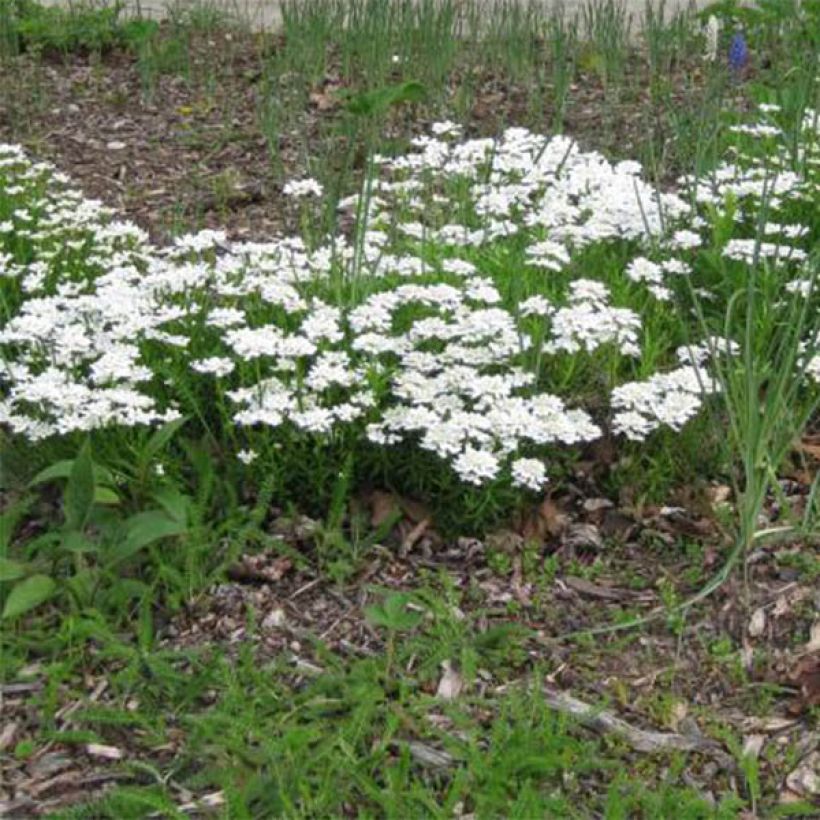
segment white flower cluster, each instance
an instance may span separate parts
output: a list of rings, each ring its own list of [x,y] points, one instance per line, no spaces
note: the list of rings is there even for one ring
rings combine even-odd
[[[441,122],[404,157],[376,159],[382,170],[368,189],[368,227],[352,241],[339,236],[313,248],[294,236],[234,244],[220,231],[203,231],[156,249],[134,225],[117,221],[100,203],[86,200],[47,164],[31,162],[15,145],[0,148],[0,425],[32,440],[113,425],[157,424],[189,411],[197,397],[213,397],[230,425],[324,437],[346,430],[378,447],[408,442],[445,460],[462,480],[475,486],[501,478],[536,491],[547,481],[547,461],[555,447],[587,443],[601,433],[591,415],[550,391],[539,364],[544,357],[579,357],[607,350],[614,357],[640,358],[643,331],[639,309],[623,303],[624,293],[647,290],[657,301],[673,300],[675,277],[688,277],[708,225],[675,193],[658,193],[641,179],[637,162],[610,163],[562,136],[550,138],[511,128],[498,139],[461,140],[458,126]],[[663,425],[677,431],[698,412],[703,396],[716,388],[707,373],[710,345],[680,355],[677,369],[616,387],[609,398],[615,431],[638,441]],[[724,165],[708,180],[697,180],[695,202],[724,205],[729,194],[744,203],[773,191],[779,204],[813,194],[805,178],[784,169],[768,184],[757,168]],[[766,224],[766,244],[735,237],[723,249],[724,256],[748,264],[751,252],[789,265],[802,262],[809,230],[787,219]],[[595,243],[626,240],[643,249],[624,265],[625,288],[609,287],[579,261]],[[323,195],[314,180],[288,182],[284,194],[297,198]],[[517,259],[513,270],[484,263],[490,258]],[[236,453],[248,465],[259,450],[255,445]],[[805,277],[797,277],[792,289],[803,294]]]
[[[704,393],[716,392],[716,386],[705,372],[692,365],[684,365],[670,372],[652,375],[648,380],[622,384],[614,389],[612,395],[612,406],[614,410],[613,427],[615,432],[635,441],[643,440],[652,432],[660,427],[665,426],[677,431],[700,411]]]

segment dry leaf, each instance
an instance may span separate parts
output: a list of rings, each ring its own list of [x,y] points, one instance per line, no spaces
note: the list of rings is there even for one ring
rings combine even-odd
[[[326,91],[311,91],[309,95],[309,101],[315,108],[322,112],[332,110],[339,106],[339,99],[333,94]],[[328,89],[332,91],[333,89]]]
[[[670,711],[668,723],[671,730],[678,731],[681,723],[688,715],[688,707],[686,703],[682,701],[676,701],[673,705]]]
[[[0,752],[11,745],[19,725],[15,722],[9,722],[4,727],[0,735]]]
[[[717,485],[707,489],[706,494],[710,502],[713,507],[719,507],[726,504],[730,498],[732,494],[731,488],[726,485]]]
[[[781,594],[777,599],[772,610],[771,615],[773,619],[778,619],[790,613],[796,604],[800,603],[809,593],[809,589],[801,586],[789,585],[786,591]]]
[[[403,539],[401,547],[403,555],[409,552],[412,548],[425,533],[431,524],[430,519],[425,518],[412,528]]]
[[[747,629],[749,635],[754,638],[758,638],[764,633],[766,625],[766,616],[764,608],[760,607],[754,611],[750,619]]]
[[[786,785],[789,790],[807,798],[812,798],[820,795],[820,751],[814,751],[803,760],[798,767],[789,774],[786,779]]]
[[[808,708],[820,705],[820,653],[811,653],[800,658],[788,677],[792,683],[799,687],[800,693],[798,697],[789,707],[789,713],[797,714]]]
[[[568,576],[563,579],[565,584],[572,589],[580,594],[602,599],[607,600],[621,600],[625,597],[629,597],[629,593],[625,591],[598,585],[583,578],[572,576]]]
[[[805,646],[803,651],[810,653],[815,653],[820,652],[820,618],[812,624],[810,631],[810,636],[809,640]]]
[[[744,740],[742,752],[743,756],[754,759],[758,759],[766,739],[765,735],[759,734],[752,734],[744,737]]]
[[[612,502],[605,498],[589,498],[584,501],[583,508],[587,513],[595,513],[610,508],[614,506]]]
[[[806,436],[796,444],[796,449],[808,455],[815,460],[820,461],[820,437],[816,436]]]
[[[783,718],[779,717],[765,718],[748,717],[743,719],[742,726],[745,730],[755,733],[763,732],[766,733],[777,733],[793,727],[799,722],[794,719]]]
[[[273,608],[263,620],[261,624],[263,628],[272,629],[282,628],[286,622],[286,617],[283,609],[279,608]]]
[[[401,510],[400,504],[394,495],[383,491],[375,490],[370,495],[369,501],[371,512],[371,527],[376,530],[382,525],[393,517],[399,514]]]
[[[86,753],[94,757],[102,758],[112,760],[117,760],[122,759],[123,753],[121,749],[113,746],[91,743],[90,743],[85,746]]]
[[[278,582],[293,566],[292,560],[286,556],[272,557],[268,554],[242,556],[237,563],[228,569],[227,574],[229,579],[240,583],[247,582]]]
[[[600,551],[603,547],[603,540],[598,528],[591,524],[585,524],[579,523],[569,526],[562,536],[562,546],[572,550],[587,550]]]
[[[438,685],[436,693],[436,697],[446,700],[453,700],[459,696],[464,686],[464,682],[462,677],[449,660],[444,660],[441,665],[443,673]]]
[[[538,516],[546,530],[553,537],[560,535],[566,529],[569,524],[569,517],[550,499],[546,499],[539,505],[538,512]]]

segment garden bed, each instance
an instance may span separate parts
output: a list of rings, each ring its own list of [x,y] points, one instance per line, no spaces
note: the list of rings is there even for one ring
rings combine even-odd
[[[4,58],[0,120],[0,145],[0,445],[0,592],[4,606],[0,812],[11,817],[531,817],[812,816],[818,798],[820,665],[817,440],[818,105],[811,17],[780,21],[724,9],[721,50],[744,21],[752,56],[704,59],[704,35],[691,19],[656,21],[636,47],[612,3],[589,10],[577,42],[565,18],[499,16],[498,34],[472,45],[449,38],[446,18],[378,3],[339,29],[333,6],[291,7],[282,35],[251,35],[210,12],[130,29],[104,18],[90,49],[25,26]]]

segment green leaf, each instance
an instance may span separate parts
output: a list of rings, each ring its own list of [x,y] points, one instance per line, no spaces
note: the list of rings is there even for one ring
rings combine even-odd
[[[60,479],[66,479],[70,477],[74,464],[73,458],[56,462],[38,473],[29,483],[29,487],[33,487],[40,484],[54,481]],[[102,486],[112,486],[116,483],[111,472],[101,465],[93,464],[93,470],[96,484]]]
[[[65,549],[75,553],[95,553],[99,551],[99,546],[85,536],[82,531],[72,530],[65,534],[62,540],[62,547]]]
[[[422,102],[426,96],[426,89],[422,84],[416,81],[408,81],[403,83],[389,86],[357,94],[350,99],[346,107],[349,112],[358,116],[369,116],[385,112],[391,107],[404,103],[413,103]]]
[[[0,552],[4,552],[8,549],[15,530],[18,524],[30,507],[32,503],[32,498],[24,498],[6,509],[0,517]]]
[[[16,580],[27,575],[27,569],[25,564],[0,557],[0,582],[7,581]]]
[[[187,417],[180,417],[165,424],[155,431],[144,447],[140,455],[140,459],[141,463],[147,465],[158,455],[171,440],[177,432],[187,421]]]
[[[93,462],[90,449],[90,444],[87,439],[73,463],[64,495],[64,508],[67,530],[82,530],[86,524],[89,514],[94,503],[95,485],[93,470]]]
[[[109,553],[111,564],[126,560],[134,555],[147,546],[162,539],[181,536],[187,532],[187,522],[172,519],[162,510],[157,509],[142,512],[130,517],[125,523],[125,536]]]
[[[97,485],[94,491],[94,503],[97,504],[114,506],[120,504],[120,499],[115,491],[108,487]]]
[[[50,577],[42,574],[34,574],[14,586],[6,600],[2,615],[2,619],[11,619],[27,612],[48,600],[55,592],[57,588],[55,581]]]
[[[403,593],[394,593],[388,595],[382,604],[366,608],[365,615],[368,620],[375,625],[380,626],[390,631],[402,631],[411,629],[421,622],[423,616],[419,611],[407,609],[412,601],[411,597]]]
[[[176,486],[168,485],[153,493],[154,500],[164,509],[168,516],[177,521],[185,523],[189,520],[190,509],[193,501],[189,495],[182,493]]]

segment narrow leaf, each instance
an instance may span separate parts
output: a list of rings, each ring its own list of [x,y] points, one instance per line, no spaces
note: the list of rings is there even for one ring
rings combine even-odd
[[[86,441],[74,462],[65,492],[64,501],[66,524],[67,528],[73,530],[80,530],[84,527],[94,502],[95,486],[90,444]]]
[[[171,440],[177,432],[187,421],[187,417],[180,417],[164,424],[157,430],[153,434],[146,444],[141,455],[141,459],[142,463],[149,464],[157,454],[161,452],[164,448]]]

